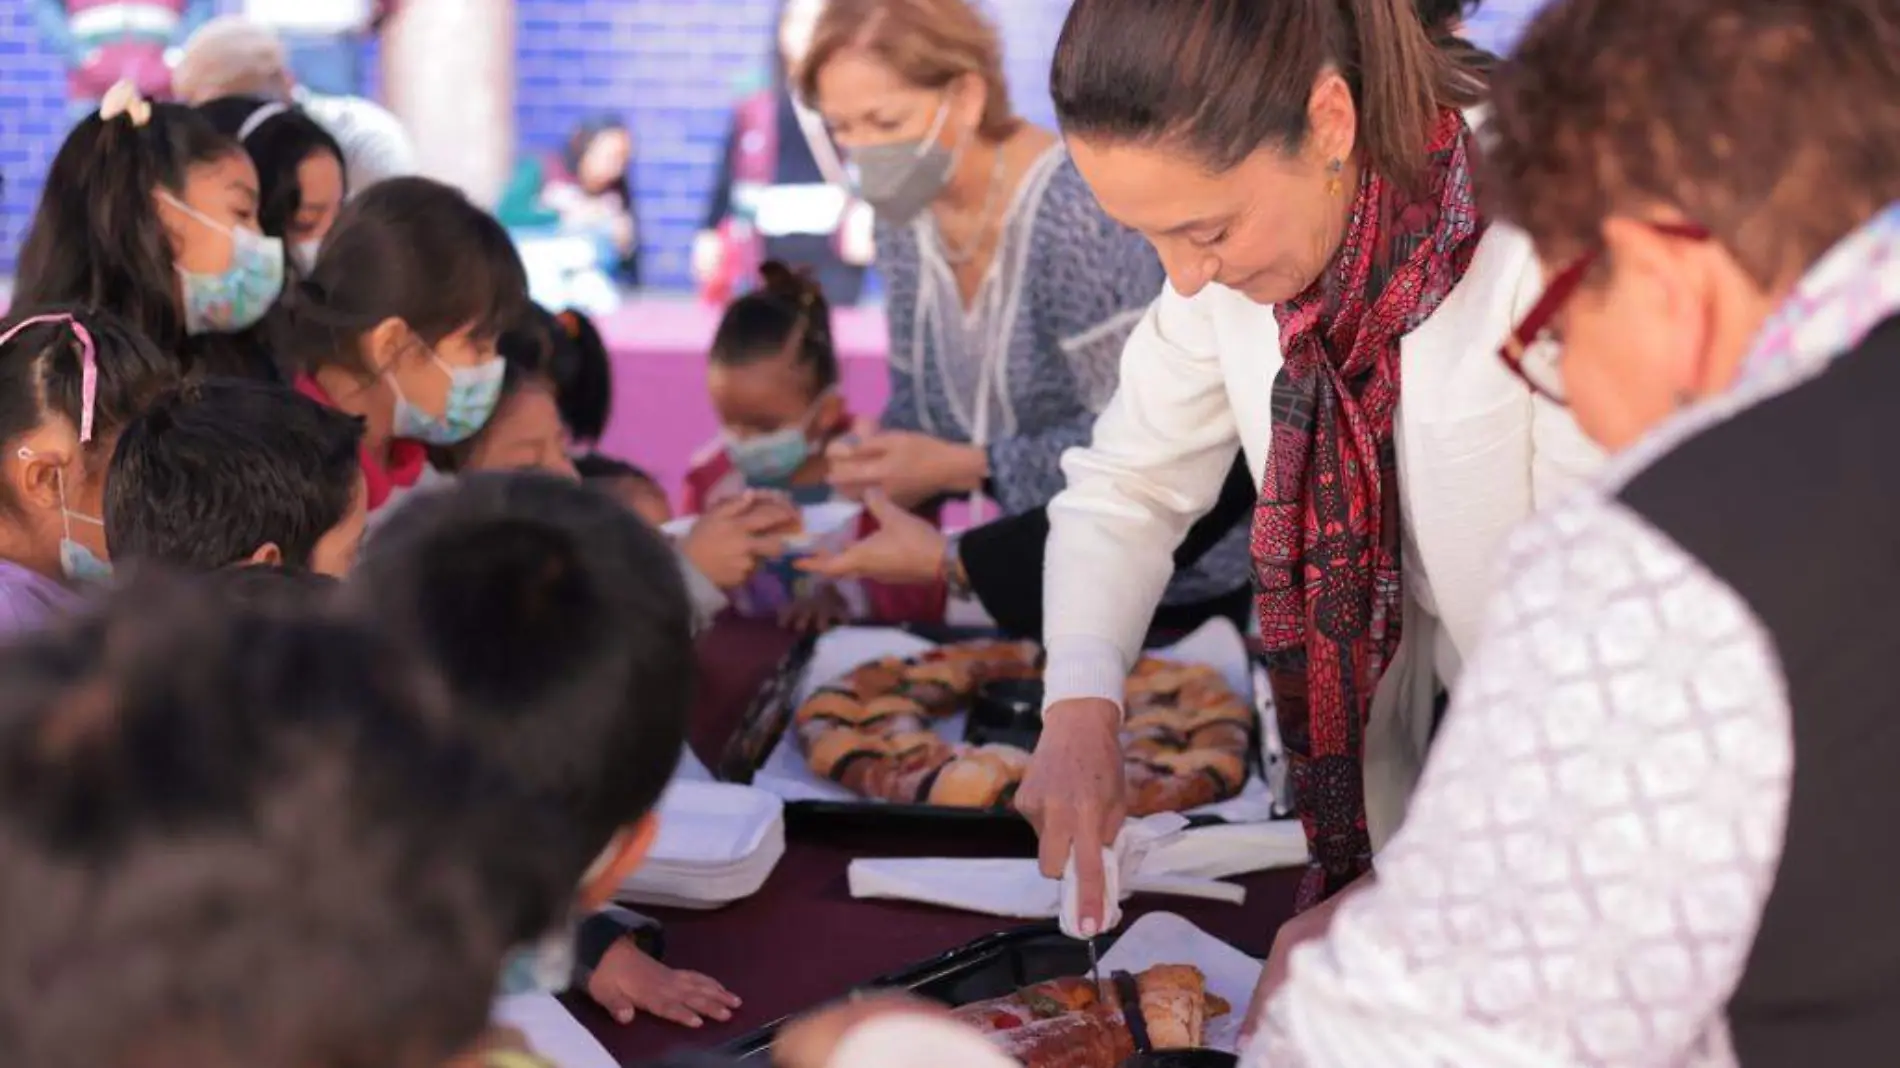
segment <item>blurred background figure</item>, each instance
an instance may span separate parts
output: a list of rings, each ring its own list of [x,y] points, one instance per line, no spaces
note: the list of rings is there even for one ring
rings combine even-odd
[[[781,0],[764,79],[735,104],[702,228],[693,244],[693,272],[705,300],[721,304],[751,285],[764,261],[773,260],[808,270],[835,307],[857,304],[863,293],[867,266],[873,258],[872,215],[868,207],[853,197],[842,158],[823,119],[798,99],[790,84],[828,0]]]
[[[561,152],[526,156],[519,163],[496,208],[496,215],[515,235],[528,269],[534,299],[546,304],[579,306],[596,313],[610,310],[619,303],[618,291],[640,285],[640,230],[632,188],[634,136],[627,123],[614,115],[601,115],[584,120],[573,130]]]
[[[164,98],[171,93],[171,75],[166,52],[176,48],[217,9],[213,0],[141,0],[135,3],[118,0],[34,0],[34,14],[47,46],[66,59],[69,101],[74,117],[93,111],[112,84],[122,79],[132,80],[146,98]]]
[[[242,13],[253,22],[274,31],[282,41],[299,83],[316,93],[333,96],[354,96],[364,94],[363,46],[387,12],[388,3],[371,0],[243,0]]]
[[[180,100],[195,105],[227,96],[251,96],[297,105],[328,132],[343,150],[350,190],[359,191],[385,178],[412,173],[416,169],[410,139],[397,118],[376,102],[352,93],[326,93],[300,82],[285,42],[271,26],[244,16],[228,15],[207,21],[188,41],[173,73],[173,89]]]

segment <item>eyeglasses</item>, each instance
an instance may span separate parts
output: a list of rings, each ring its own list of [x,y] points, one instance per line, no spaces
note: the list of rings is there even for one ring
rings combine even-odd
[[[1563,342],[1551,329],[1552,323],[1572,298],[1593,266],[1601,259],[1605,248],[1599,244],[1582,254],[1553,277],[1536,303],[1513,331],[1499,351],[1500,360],[1535,393],[1556,404],[1567,405],[1561,371]],[[1697,224],[1682,222],[1644,222],[1646,226],[1660,235],[1696,241],[1709,240],[1712,236],[1707,229]]]

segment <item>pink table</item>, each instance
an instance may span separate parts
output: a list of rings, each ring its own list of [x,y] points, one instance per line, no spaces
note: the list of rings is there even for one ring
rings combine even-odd
[[[718,324],[721,310],[691,299],[637,298],[597,321],[613,360],[614,401],[601,450],[648,469],[677,500],[693,454],[716,438],[718,429],[704,386],[706,354]],[[881,411],[888,394],[886,321],[880,308],[834,309],[831,322],[842,368],[841,389],[854,415],[874,416]]]

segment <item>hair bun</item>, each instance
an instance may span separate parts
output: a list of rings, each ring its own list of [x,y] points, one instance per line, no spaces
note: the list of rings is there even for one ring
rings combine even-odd
[[[802,308],[808,308],[821,298],[820,288],[808,270],[801,268],[796,270],[777,260],[767,260],[758,270],[765,292],[795,302]]]

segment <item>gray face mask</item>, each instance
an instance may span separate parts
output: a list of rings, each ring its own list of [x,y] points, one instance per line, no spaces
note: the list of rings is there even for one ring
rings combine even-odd
[[[925,136],[917,140],[866,146],[849,151],[848,163],[859,196],[885,222],[902,227],[922,213],[948,184],[964,146],[951,150],[936,141],[949,117],[949,101],[945,99]]]

